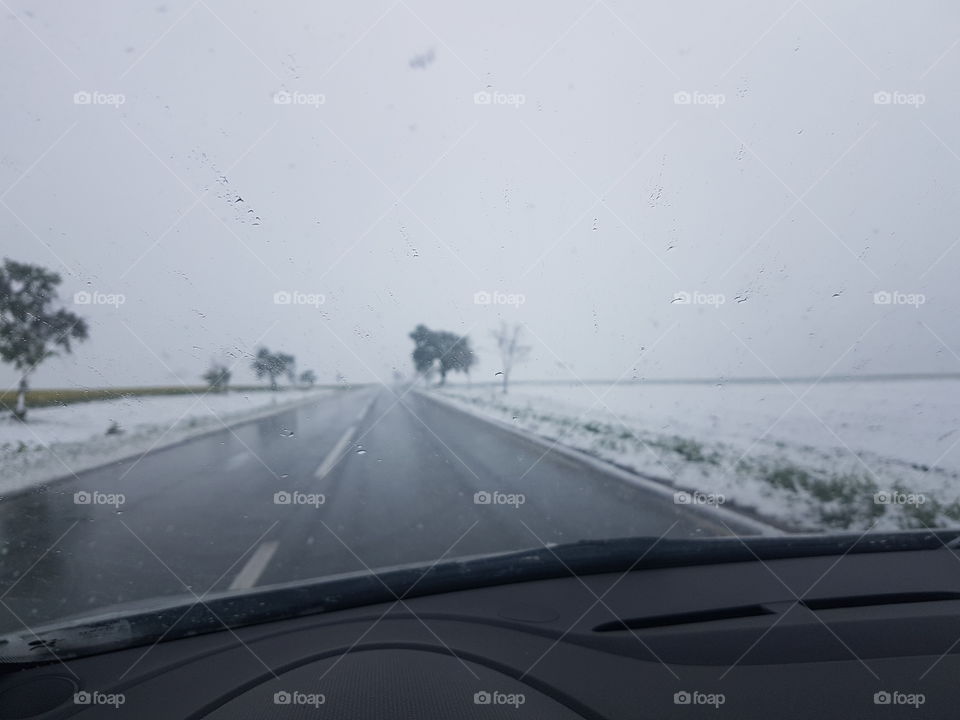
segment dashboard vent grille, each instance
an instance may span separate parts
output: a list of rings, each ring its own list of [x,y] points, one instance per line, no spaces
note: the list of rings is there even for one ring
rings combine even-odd
[[[635,618],[621,619],[601,624],[594,628],[594,632],[609,632],[674,626],[678,625],[762,616],[774,614],[774,611],[760,605],[744,605],[681,613],[660,615]]]

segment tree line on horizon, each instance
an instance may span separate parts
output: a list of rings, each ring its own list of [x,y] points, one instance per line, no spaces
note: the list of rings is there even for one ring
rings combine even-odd
[[[0,360],[12,365],[20,375],[13,417],[25,422],[27,414],[27,394],[30,376],[44,360],[62,354],[72,354],[74,344],[89,339],[89,327],[85,319],[64,307],[57,295],[62,279],[59,274],[43,267],[5,258],[0,269]],[[450,372],[463,372],[469,379],[470,369],[478,362],[469,337],[442,330],[433,330],[420,323],[408,336],[415,342],[412,359],[417,374],[427,379],[438,373],[443,386]],[[271,390],[279,390],[277,379],[285,377],[294,385],[297,378],[302,385],[311,386],[317,382],[317,374],[308,368],[296,376],[296,361],[293,355],[259,346],[249,365],[258,379],[268,378]],[[525,358],[530,348],[520,344],[522,325],[503,323],[492,333],[500,353],[502,389],[505,394],[514,365]],[[214,359],[202,376],[210,392],[226,392],[232,376],[232,367]],[[338,372],[337,382],[345,380]]]
[[[427,381],[436,373],[440,374],[439,386],[445,386],[447,375],[452,372],[461,372],[470,377],[470,369],[478,362],[468,336],[461,336],[449,331],[433,330],[420,323],[408,336],[415,342],[412,358],[416,372]],[[527,357],[532,348],[522,343],[523,325],[519,323],[512,325],[501,320],[500,326],[490,333],[496,342],[502,368],[495,374],[501,379],[502,393],[507,394],[509,379],[515,366]]]
[[[0,269],[0,360],[10,364],[19,374],[16,401],[11,415],[20,421],[27,421],[27,394],[30,376],[44,360],[59,355],[72,353],[75,343],[89,339],[89,326],[84,318],[64,307],[58,295],[58,289],[62,281],[60,274],[42,267],[5,258]],[[295,356],[282,352],[273,352],[261,345],[249,365],[258,379],[269,378],[271,390],[278,390],[277,379],[285,376],[295,382]],[[220,361],[213,361],[202,377],[211,392],[227,391],[233,369]],[[310,387],[317,382],[317,374],[308,368],[299,374],[299,382]]]

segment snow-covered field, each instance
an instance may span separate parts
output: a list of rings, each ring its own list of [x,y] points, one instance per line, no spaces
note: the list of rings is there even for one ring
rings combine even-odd
[[[0,495],[25,489],[74,473],[172,444],[238,422],[269,414],[283,407],[294,405],[334,391],[326,389],[288,390],[280,393],[262,392],[229,392],[225,394],[149,396],[79,403],[62,406],[30,409],[27,423],[21,423],[5,412],[0,418]],[[114,422],[122,432],[118,434],[106,433]]]
[[[960,380],[912,380],[906,381],[827,382],[816,385],[747,384],[541,385],[515,385],[505,397],[494,387],[447,386],[443,393],[470,408],[692,492],[721,494],[726,503],[749,508],[787,528],[796,530],[917,528],[960,525]]]

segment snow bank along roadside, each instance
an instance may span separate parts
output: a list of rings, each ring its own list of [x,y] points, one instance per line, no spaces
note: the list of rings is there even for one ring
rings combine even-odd
[[[726,502],[750,510],[778,525],[795,531],[888,530],[956,525],[960,520],[960,473],[957,468],[956,410],[949,407],[960,385],[921,381],[922,389],[912,382],[893,382],[852,390],[817,387],[823,398],[808,397],[792,411],[794,392],[755,386],[738,387],[728,415],[725,408],[710,408],[712,386],[687,388],[638,386],[588,389],[567,387],[519,387],[506,396],[491,388],[448,387],[436,393],[468,409],[648,476],[660,478],[677,490],[688,492],[690,502]],[[670,408],[656,399],[658,395],[672,399]],[[823,397],[834,403],[837,412],[824,404]]]
[[[240,423],[263,417],[310,402],[340,390],[316,389],[279,392],[230,392],[222,394],[133,397],[117,400],[95,401],[29,410],[28,423],[22,423],[4,414],[0,419],[0,496],[29,489],[60,478],[168,446]],[[118,434],[106,434],[114,422],[122,432]]]

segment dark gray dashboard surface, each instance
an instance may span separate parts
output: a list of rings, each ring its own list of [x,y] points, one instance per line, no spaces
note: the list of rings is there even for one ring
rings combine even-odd
[[[953,717],[960,702],[960,562],[950,549],[914,552],[872,553],[667,568],[520,583],[423,597],[237,629],[52,664],[14,673],[0,679],[0,718],[213,718],[527,718],[783,718]],[[74,691],[83,692],[91,704],[75,705]],[[37,714],[60,697],[65,702]]]

